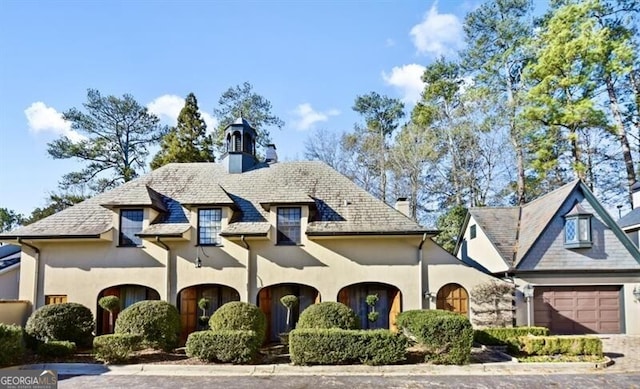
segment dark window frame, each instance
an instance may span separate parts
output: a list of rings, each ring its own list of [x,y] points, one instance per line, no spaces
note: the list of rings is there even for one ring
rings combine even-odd
[[[277,219],[276,223],[277,235],[277,245],[301,245],[301,227],[302,211],[301,207],[277,207]]]
[[[477,236],[477,226],[478,225],[474,224],[470,226],[470,229],[469,233],[470,239],[475,239]]]
[[[121,209],[119,216],[119,239],[118,243],[119,247],[142,247],[142,239],[134,234],[141,232],[143,228],[144,218],[144,210],[140,208],[134,209]],[[123,225],[126,213],[131,214],[135,213],[140,215],[140,220],[134,220],[127,218],[131,225],[135,222],[136,227],[139,223],[139,228],[134,229],[129,226]]]
[[[197,244],[200,246],[221,246],[221,241],[220,233],[221,231],[222,209],[213,207],[211,208],[199,208],[197,214]],[[200,223],[203,221],[202,211],[217,211],[220,217],[216,220],[212,219],[210,221],[217,222],[217,226],[213,225],[214,226],[204,226]],[[203,241],[202,237],[202,233],[205,228],[213,231],[213,236],[207,236],[207,241]]]

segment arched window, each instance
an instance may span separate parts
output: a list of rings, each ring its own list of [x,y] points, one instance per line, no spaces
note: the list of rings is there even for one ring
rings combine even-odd
[[[227,134],[226,143],[226,151],[228,152],[230,151],[231,141],[231,135],[229,134]]]
[[[242,139],[241,135],[239,131],[237,131],[233,133],[233,151],[242,151],[242,147],[241,149],[242,143]]]

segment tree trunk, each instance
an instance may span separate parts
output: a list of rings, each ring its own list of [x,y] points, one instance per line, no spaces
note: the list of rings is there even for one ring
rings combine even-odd
[[[633,206],[632,193],[631,187],[635,184],[636,178],[631,151],[627,135],[622,118],[616,93],[610,75],[606,74],[605,79],[612,114],[616,124],[616,131],[621,144],[627,177],[627,184],[628,200],[632,207]]]
[[[510,137],[513,144],[516,157],[517,176],[516,189],[516,204],[521,205],[525,204],[526,200],[525,192],[526,188],[525,177],[525,171],[524,150],[519,138],[519,132],[517,128],[515,107],[514,88],[509,64],[505,61],[504,65],[505,69],[505,74],[507,85],[507,104],[509,115]]]

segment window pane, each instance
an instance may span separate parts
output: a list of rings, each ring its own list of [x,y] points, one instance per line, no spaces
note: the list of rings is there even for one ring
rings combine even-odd
[[[121,210],[120,231],[120,245],[125,246],[140,246],[142,243],[141,237],[134,235],[142,230],[143,216],[143,210],[139,209],[133,210]]]
[[[280,244],[299,244],[301,240],[301,227],[300,223],[301,215],[301,208],[297,207],[293,208],[278,208],[277,227],[278,233],[277,242]]]
[[[579,218],[579,237],[580,241],[590,241],[590,226],[589,219],[585,218],[581,218],[580,220]]]
[[[220,244],[221,216],[221,209],[199,209],[198,226],[198,240],[199,244]]]
[[[567,219],[565,223],[565,241],[568,242],[573,242],[577,241],[576,223],[576,219]]]

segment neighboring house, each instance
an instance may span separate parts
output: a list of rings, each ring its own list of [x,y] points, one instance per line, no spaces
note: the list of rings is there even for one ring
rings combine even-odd
[[[16,245],[0,245],[0,300],[14,300],[18,298],[20,270],[20,259],[21,247]]]
[[[631,188],[632,192],[632,196],[633,210],[618,220],[618,225],[624,230],[635,245],[639,248],[640,222],[640,182],[636,182]]]
[[[463,262],[472,264],[490,274],[513,280],[517,287],[517,325],[524,325],[528,323],[550,327],[552,332],[569,334],[596,333],[612,334],[617,333],[640,334],[640,304],[634,294],[640,287],[640,254],[637,248],[598,201],[584,183],[575,181],[521,207],[501,207],[471,208],[466,217],[455,253]],[[533,297],[528,302],[521,292],[532,289]]]
[[[277,162],[275,147],[269,148],[266,162],[258,162],[255,156],[255,131],[245,120],[239,119],[226,129],[226,152],[219,163],[170,164],[28,226],[0,235],[0,240],[22,244],[22,276],[20,282],[20,298],[33,302],[34,308],[47,304],[68,301],[87,305],[97,316],[98,333],[108,332],[108,316],[96,303],[104,295],[119,295],[123,308],[143,299],[162,299],[176,305],[180,312],[184,335],[199,328],[197,301],[204,296],[212,301],[209,316],[223,303],[239,300],[257,304],[267,316],[270,340],[276,340],[285,329],[286,311],[279,299],[288,294],[298,295],[300,304],[293,314],[294,321],[303,309],[317,301],[340,301],[352,307],[358,314],[363,328],[393,328],[396,314],[402,310],[439,307],[469,314],[468,290],[492,277],[463,264],[429,239],[437,233],[423,228],[401,212],[386,205],[322,162]],[[378,294],[377,311],[381,313],[375,324],[367,321],[366,295]],[[400,202],[399,207],[407,209],[407,202]]]

